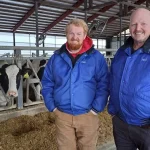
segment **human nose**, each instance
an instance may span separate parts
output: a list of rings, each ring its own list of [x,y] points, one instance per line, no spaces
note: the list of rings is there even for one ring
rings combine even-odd
[[[76,39],[78,37],[77,34],[73,34],[73,38]]]
[[[138,25],[137,23],[136,28],[137,31],[141,29],[141,25],[139,23]]]

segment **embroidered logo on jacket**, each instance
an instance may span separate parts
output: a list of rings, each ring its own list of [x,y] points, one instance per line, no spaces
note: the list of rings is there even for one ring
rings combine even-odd
[[[141,61],[147,61],[147,58],[142,58]]]

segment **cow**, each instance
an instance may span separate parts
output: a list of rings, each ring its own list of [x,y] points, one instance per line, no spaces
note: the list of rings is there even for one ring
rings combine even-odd
[[[33,69],[34,67],[35,74],[36,72],[38,79],[39,77],[39,81],[41,81],[43,74],[47,61],[48,60],[43,59],[41,60],[35,59],[30,61],[32,64]],[[30,87],[32,87],[32,88],[34,92],[35,100],[37,101],[41,100],[42,95],[41,94],[41,87],[40,82],[36,83],[32,83],[31,82]],[[34,73],[34,71],[30,77],[30,80],[35,79],[33,78],[37,78],[36,77]],[[32,99],[34,99],[33,96],[33,94],[30,94],[30,97],[32,97]],[[26,81],[24,81],[24,90],[26,86],[25,87]],[[26,63],[22,66],[25,67],[26,67],[27,64]],[[31,93],[32,90],[31,89],[29,90],[30,92]]]
[[[8,99],[15,98],[18,96],[18,91],[17,91],[20,85],[21,76],[26,76],[27,78],[27,74],[31,75],[32,74],[32,70],[29,68],[24,68],[20,69],[16,64],[3,64],[1,68],[0,69],[0,84],[2,89],[1,90],[1,94],[2,92],[3,91]],[[2,103],[2,107],[4,103],[1,99],[0,103],[0,107]],[[9,102],[6,102],[6,106],[8,103]]]

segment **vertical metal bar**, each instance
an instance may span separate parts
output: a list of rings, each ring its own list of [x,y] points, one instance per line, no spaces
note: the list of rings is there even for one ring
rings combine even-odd
[[[35,9],[36,23],[36,47],[39,47],[38,34],[38,0],[35,0]],[[36,55],[38,58],[39,54],[39,50],[36,50]]]
[[[126,5],[124,5],[124,15],[127,15],[128,13],[128,6]]]
[[[29,103],[30,102],[29,97],[29,79],[26,79],[26,99],[25,103]],[[27,60],[26,64],[27,63],[27,68],[29,68],[29,63],[28,62],[31,60]]]
[[[122,44],[121,45],[122,37],[121,39],[122,34],[121,36],[122,28],[122,6],[121,2],[119,6],[120,12],[120,47]]]
[[[29,35],[29,45],[31,48],[31,41],[30,32]],[[30,48],[30,57],[32,57],[31,50]]]
[[[55,38],[55,47],[57,47],[56,42],[56,35]]]
[[[93,7],[93,0],[89,0],[89,8]]]
[[[112,38],[106,38],[106,47],[104,48],[109,49],[111,48]],[[112,52],[106,51],[106,56],[111,55],[112,55]]]
[[[18,110],[19,109],[23,109],[23,78],[21,75],[20,85],[18,91],[17,105]],[[22,69],[22,65],[21,60],[18,60],[17,63],[18,67]]]
[[[16,45],[15,40],[15,32],[13,32],[13,46],[15,46]]]
[[[87,22],[87,0],[84,0],[84,4],[85,14],[85,22]]]
[[[15,32],[13,32],[13,46],[16,46],[15,37]],[[14,50],[14,56],[16,54],[16,50]]]
[[[45,47],[45,39],[43,42],[43,47]],[[43,54],[45,57],[45,50],[43,50]]]
[[[149,5],[149,0],[146,0],[146,6],[148,9]]]
[[[126,37],[126,29],[124,32],[124,44],[127,38]]]
[[[120,47],[118,45],[119,37],[117,34],[117,40],[116,41],[117,45],[117,49]]]
[[[23,91],[22,86],[23,88],[22,84],[23,86],[22,81],[23,83],[22,77],[21,75],[20,81],[20,85],[18,90],[17,105],[18,110],[19,109],[23,109]],[[18,59],[21,55],[21,50],[14,50],[14,56],[18,57]],[[21,69],[22,69],[21,60],[18,60],[16,65]],[[16,46],[15,36],[15,32],[13,32],[13,46]]]

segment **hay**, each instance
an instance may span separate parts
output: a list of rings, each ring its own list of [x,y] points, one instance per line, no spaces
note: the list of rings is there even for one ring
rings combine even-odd
[[[55,150],[57,149],[55,135],[55,126],[54,121],[55,119],[53,113],[45,112],[44,113],[40,113],[34,116],[26,116],[26,115],[4,121],[0,123],[0,150]],[[99,137],[97,145],[99,145],[112,139],[112,130],[111,119],[109,115],[108,115],[106,111],[105,111],[99,115],[100,120]]]

